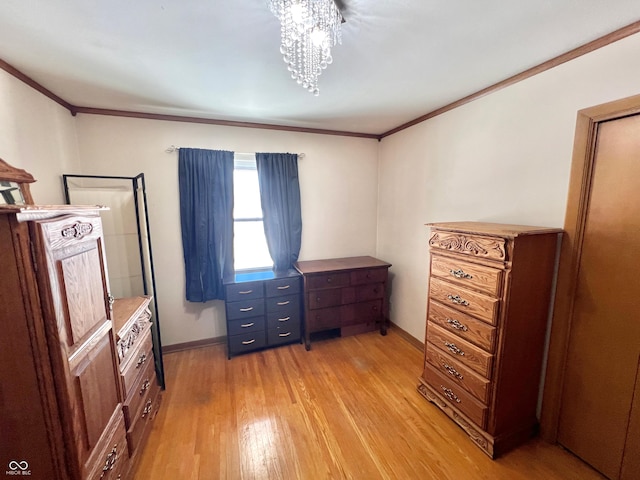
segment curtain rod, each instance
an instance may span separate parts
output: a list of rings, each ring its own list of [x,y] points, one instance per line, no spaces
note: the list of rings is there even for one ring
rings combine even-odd
[[[165,151],[165,152],[170,153],[180,150],[181,147],[173,145],[170,145]],[[253,155],[256,153],[254,152],[250,153],[234,152],[235,154],[242,155]],[[307,155],[304,153],[298,153],[298,158],[303,158]]]

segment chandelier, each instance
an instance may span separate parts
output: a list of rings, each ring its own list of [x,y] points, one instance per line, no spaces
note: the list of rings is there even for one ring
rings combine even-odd
[[[341,24],[343,20],[341,13],[333,0],[268,0],[270,10],[279,20],[281,24],[281,42],[280,51],[293,79],[304,88],[316,96],[319,94],[318,83],[318,77],[327,66],[332,63],[331,48],[337,43],[341,43]]]

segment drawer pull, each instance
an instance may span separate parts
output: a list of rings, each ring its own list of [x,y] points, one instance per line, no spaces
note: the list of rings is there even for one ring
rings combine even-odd
[[[457,295],[448,295],[447,298],[453,303],[459,305],[465,306],[469,306],[469,302]]]
[[[458,372],[457,371],[454,367],[449,366],[449,365],[445,363],[441,365],[443,366],[443,367],[450,375],[455,377],[459,379],[459,380],[463,380],[463,375]]]
[[[143,365],[146,361],[146,353],[144,353],[139,356],[136,366],[136,369]]]
[[[238,294],[241,295],[245,295],[253,293],[253,290],[248,290],[246,291],[239,291]]]
[[[466,279],[471,279],[474,277],[473,276],[465,272],[461,269],[454,270],[452,269],[448,271],[450,272],[450,274],[459,279],[463,278]]]
[[[255,342],[257,340],[253,339],[252,340],[246,341],[242,341],[242,344],[245,345],[249,345]]]
[[[286,316],[288,317],[280,318],[277,320],[280,322],[285,322],[290,320],[290,316]]]
[[[461,401],[458,396],[454,394],[452,390],[441,385],[441,389],[443,390],[445,396],[450,400],[460,403]]]
[[[151,411],[152,409],[152,401],[150,400],[148,400],[145,405],[144,409],[142,413],[141,418],[145,418]]]
[[[244,308],[240,308],[239,311],[242,312],[248,312],[253,310],[255,308],[253,307],[248,307]]]
[[[146,390],[148,390],[150,386],[150,382],[149,379],[145,379],[145,380],[141,389],[140,390],[139,395],[142,396]]]
[[[468,331],[468,327],[457,320],[455,319],[447,318],[446,320],[448,324],[452,326],[453,329],[464,331]]]
[[[246,324],[241,324],[241,328],[248,328],[253,326],[256,324],[253,322]]]
[[[277,302],[277,305],[280,306],[288,305],[291,302],[289,301],[284,301],[282,302]]]
[[[291,332],[286,332],[288,333],[281,333],[277,335],[280,337],[287,337],[291,335]]]
[[[466,355],[465,354],[465,352],[459,348],[453,343],[448,342],[444,342],[444,344],[447,348],[447,349],[453,353],[462,356]]]
[[[330,277],[327,278],[327,283],[331,283],[332,282],[332,278]]]
[[[285,285],[283,286],[277,286],[277,289],[280,290],[284,290],[289,289],[291,285]]]
[[[117,444],[115,444],[109,454],[107,454],[100,478],[103,478],[108,471],[113,469],[116,463],[118,457],[117,450]]]

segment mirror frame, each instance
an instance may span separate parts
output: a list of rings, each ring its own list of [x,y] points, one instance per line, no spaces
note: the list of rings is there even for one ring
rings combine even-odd
[[[30,190],[30,184],[36,181],[32,175],[24,170],[12,166],[0,158],[0,181],[8,181],[17,183],[20,188],[21,193],[26,205],[33,205],[34,203]]]

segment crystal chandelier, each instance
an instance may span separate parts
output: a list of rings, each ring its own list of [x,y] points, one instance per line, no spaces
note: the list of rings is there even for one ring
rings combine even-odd
[[[333,0],[268,0],[269,6],[274,15],[278,18],[281,24],[281,45],[280,50],[291,74],[292,78],[310,92],[317,96],[319,92],[318,85],[318,77],[327,66],[332,63],[331,48],[337,43],[341,43],[341,24],[343,19],[339,10]]]

